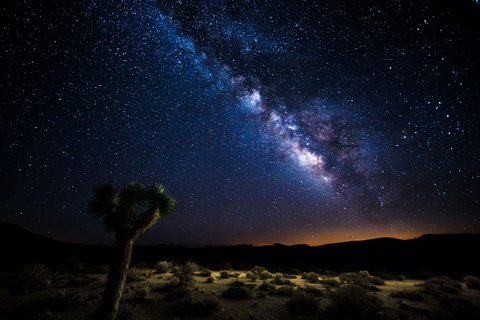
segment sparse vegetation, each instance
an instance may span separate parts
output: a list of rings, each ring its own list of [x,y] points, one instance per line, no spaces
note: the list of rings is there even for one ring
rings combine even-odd
[[[351,284],[359,286],[370,291],[380,291],[376,286],[385,284],[384,280],[380,278],[375,276],[371,276],[367,271],[361,271],[357,273],[350,272],[352,273],[344,273],[339,275],[339,279],[347,284]]]
[[[278,295],[287,296],[292,296],[295,292],[295,290],[293,286],[289,285],[284,285],[280,287],[276,290],[276,292]]]
[[[49,287],[52,281],[52,277],[53,277],[52,273],[45,265],[41,264],[31,264],[24,267],[23,272],[21,276],[20,282],[18,287],[22,289],[22,290],[31,291],[43,290]]]
[[[220,278],[225,279],[229,278],[231,276],[229,272],[225,270],[224,270],[220,272]]]
[[[127,273],[126,281],[129,282],[138,282],[144,280],[142,271],[134,267],[135,268],[130,268]]]
[[[310,272],[302,274],[302,278],[306,280],[311,283],[318,283],[319,281],[319,275],[317,273],[313,272]]]
[[[155,268],[157,273],[165,273],[169,272],[172,268],[172,263],[170,262],[164,261],[160,261],[155,264]]]
[[[266,271],[263,271],[258,274],[260,275],[258,275],[260,280],[265,280],[270,279],[272,278],[272,274],[270,272]]]
[[[320,310],[319,303],[318,299],[314,295],[302,292],[296,292],[290,299],[286,304],[287,310],[292,313],[297,314],[318,314]]]
[[[442,296],[442,293],[456,295],[460,293],[462,289],[462,286],[460,282],[451,279],[447,277],[443,276],[444,277],[435,277],[428,280],[424,282],[422,286],[425,293],[433,295],[438,297]]]
[[[258,278],[258,274],[254,273],[250,271],[249,270],[246,274],[246,278],[251,280],[252,281],[256,281]]]
[[[338,288],[336,291],[332,291],[328,293],[326,302],[325,315],[330,319],[334,320],[347,319],[370,320],[379,318],[379,313],[381,309],[381,300],[375,296],[369,293],[364,289],[356,285],[345,285]]]
[[[246,299],[251,298],[252,295],[250,289],[249,289],[245,286],[236,287],[232,286],[230,286],[222,293],[222,297],[229,299]]]
[[[301,290],[303,290],[308,294],[310,294],[319,297],[323,295],[323,291],[319,288],[311,285],[306,284],[304,288]]]

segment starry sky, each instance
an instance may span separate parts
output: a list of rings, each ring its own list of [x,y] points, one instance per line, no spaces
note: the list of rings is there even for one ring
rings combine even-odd
[[[322,0],[187,0],[165,1],[141,0],[99,0],[35,1],[25,0],[5,2],[1,19],[0,148],[0,221],[13,222],[54,239],[88,243],[114,243],[104,232],[101,220],[94,220],[85,209],[95,185],[107,182],[120,186],[132,180],[145,184],[162,183],[177,202],[176,211],[142,236],[137,243],[195,246],[241,244],[305,243],[311,245],[379,237],[413,238],[425,233],[480,233],[480,127],[480,6],[477,1],[391,0],[384,1]]]

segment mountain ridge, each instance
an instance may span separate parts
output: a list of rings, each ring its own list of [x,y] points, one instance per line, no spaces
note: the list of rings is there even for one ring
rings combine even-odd
[[[257,265],[273,268],[282,268],[286,270],[335,270],[344,271],[373,270],[396,273],[417,273],[426,271],[444,274],[463,275],[480,273],[480,263],[475,257],[480,248],[480,234],[426,234],[417,238],[405,240],[387,237],[326,244],[318,246],[311,246],[303,244],[287,245],[277,243],[269,246],[236,245],[232,246],[214,246],[193,248],[162,244],[152,245],[134,245],[133,260],[137,262],[142,261],[152,264],[157,261],[170,260],[179,262],[194,261],[204,266],[216,269],[241,268],[250,268]],[[73,243],[54,240],[31,232],[16,224],[0,222],[0,248],[5,258],[0,264],[0,268],[16,267],[34,262],[61,264],[74,261],[96,264],[108,264],[114,252],[114,247],[105,245]]]

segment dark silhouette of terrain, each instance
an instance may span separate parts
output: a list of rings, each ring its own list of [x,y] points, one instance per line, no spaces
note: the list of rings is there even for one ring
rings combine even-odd
[[[283,269],[284,273],[296,269],[301,271],[330,270],[339,272],[364,270],[415,275],[427,272],[446,275],[480,275],[480,262],[476,257],[480,251],[480,234],[443,234],[439,235],[424,235],[416,239],[402,240],[391,238],[380,238],[371,240],[346,242],[312,247],[307,245],[296,245],[288,246],[280,244],[269,246],[258,246],[244,245],[191,248],[169,245],[135,245],[132,261],[152,263],[163,260],[173,260],[178,262],[193,261],[203,266],[218,269],[232,268],[237,269],[250,268],[256,265],[272,268]],[[78,244],[53,240],[30,232],[20,226],[9,223],[0,223],[0,236],[1,250],[3,258],[0,263],[0,269],[14,269],[33,262],[38,262],[55,265],[65,265],[81,262],[97,265],[108,264],[113,254],[113,246]]]

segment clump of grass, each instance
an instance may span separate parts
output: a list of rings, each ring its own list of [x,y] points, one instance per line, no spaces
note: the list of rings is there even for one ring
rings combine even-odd
[[[480,279],[476,277],[469,275],[465,277],[464,277],[463,281],[464,280],[468,288],[476,290],[480,290]]]
[[[222,293],[222,297],[229,299],[246,299],[251,298],[252,295],[250,290],[246,287],[244,286],[240,287],[236,287],[230,286]]]
[[[164,261],[160,261],[155,264],[155,268],[157,273],[165,273],[169,272],[172,268],[173,264],[170,262]]]
[[[318,314],[320,310],[319,303],[317,299],[314,295],[301,292],[297,292],[287,301],[286,306],[288,311],[295,314],[302,314],[300,315],[309,314]]]
[[[41,264],[31,264],[24,267],[20,280],[19,287],[26,291],[34,291],[41,290],[45,289],[49,287],[52,281],[53,274],[45,265]]]
[[[369,293],[364,289],[356,285],[346,285],[339,287],[336,291],[332,291],[328,293],[326,301],[325,315],[330,319],[334,320],[339,319],[348,319],[367,320],[378,319],[381,308],[381,300],[377,297]]]
[[[318,283],[319,281],[319,275],[317,273],[313,272],[310,272],[306,273],[306,272],[302,274],[302,278],[306,280],[311,283]]]

